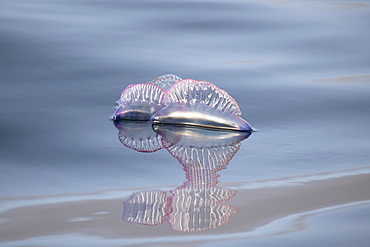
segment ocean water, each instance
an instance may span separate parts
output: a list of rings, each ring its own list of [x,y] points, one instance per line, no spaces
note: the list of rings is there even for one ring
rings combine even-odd
[[[159,76],[170,73],[186,78],[209,81],[228,92],[238,103],[245,119],[257,130],[243,144],[225,170],[219,172],[219,181],[226,183],[257,181],[357,169],[369,166],[370,130],[370,3],[363,1],[248,0],[244,1],[156,1],[110,0],[106,1],[68,0],[3,0],[0,4],[0,172],[1,197],[5,206],[12,200],[52,195],[79,194],[116,189],[135,191],[139,188],[173,188],[181,185],[186,178],[181,165],[165,149],[152,153],[140,153],[124,147],[117,138],[118,132],[110,119],[122,90],[130,84],[150,81]]]

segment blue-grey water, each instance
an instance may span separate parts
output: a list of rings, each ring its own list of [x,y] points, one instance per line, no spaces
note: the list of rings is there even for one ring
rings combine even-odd
[[[117,138],[117,131],[110,119],[122,90],[130,84],[150,81],[163,74],[172,73],[181,77],[209,81],[228,92],[239,104],[245,119],[257,130],[242,146],[227,168],[219,173],[221,182],[244,182],[354,169],[370,166],[370,3],[366,1],[299,1],[266,0],[172,1],[110,0],[106,1],[68,0],[1,0],[0,6],[0,172],[1,198],[8,200],[33,196],[82,193],[120,188],[129,189],[180,185],[185,179],[181,165],[164,150],[148,154],[139,153],[123,146]],[[368,208],[362,208],[358,213],[369,214]]]

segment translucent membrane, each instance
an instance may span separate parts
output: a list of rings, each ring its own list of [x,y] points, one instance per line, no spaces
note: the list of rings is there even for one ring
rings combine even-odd
[[[163,104],[165,107],[157,112],[150,118],[153,123],[171,124],[195,126],[219,129],[245,131],[252,131],[252,127],[245,120],[240,117],[241,113],[239,106],[233,98],[225,91],[206,81],[186,80],[181,80],[172,85],[167,91],[163,98]]]
[[[165,90],[169,89],[172,85],[178,81],[182,80],[183,79],[175,75],[171,74],[167,74],[154,79],[150,83],[154,84],[160,87],[164,90]]]
[[[178,103],[199,104],[224,112],[235,115],[240,116],[241,112],[239,107],[236,101],[225,91],[219,88],[213,84],[209,82],[205,81],[198,81],[190,79],[186,79],[175,83],[167,92],[169,93],[163,98],[164,105],[168,105],[172,103]]]
[[[121,96],[118,102],[118,107],[115,112],[113,118],[115,120],[121,119],[128,120],[138,120],[145,121],[149,120],[152,115],[163,107],[162,103],[162,99],[165,92],[159,87],[153,84],[142,83],[128,86],[121,94]]]

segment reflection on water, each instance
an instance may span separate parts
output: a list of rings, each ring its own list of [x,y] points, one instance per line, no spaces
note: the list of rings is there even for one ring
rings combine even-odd
[[[152,130],[152,124],[147,121],[114,121],[115,126],[119,130],[118,137],[121,143],[125,146],[140,152],[154,152],[160,150],[162,147],[162,143],[160,135],[156,133]]]
[[[119,131],[119,137],[123,145],[138,151],[151,152],[156,151],[163,146],[174,157],[183,165],[187,180],[180,186],[170,191],[152,190],[143,191],[132,194],[130,198],[124,202],[123,220],[128,222],[149,225],[157,225],[167,221],[171,226],[173,230],[186,232],[207,230],[219,227],[227,223],[232,215],[238,212],[238,209],[230,205],[222,203],[228,201],[235,195],[236,191],[216,186],[218,182],[217,171],[224,169],[240,147],[242,141],[250,136],[252,132],[222,131],[217,131],[209,129],[171,125],[152,125],[148,122],[114,121],[115,125]]]

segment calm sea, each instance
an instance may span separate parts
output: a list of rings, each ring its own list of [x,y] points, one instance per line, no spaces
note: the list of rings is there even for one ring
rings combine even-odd
[[[0,174],[1,197],[9,199],[30,196],[82,193],[118,188],[123,189],[170,187],[181,185],[185,179],[182,167],[166,150],[145,154],[124,147],[117,138],[117,130],[110,119],[121,91],[130,84],[150,81],[158,76],[170,73],[186,78],[209,81],[228,92],[240,105],[244,117],[257,131],[243,142],[241,148],[225,170],[219,172],[221,182],[244,182],[355,169],[370,166],[370,3],[366,1],[244,0],[219,1],[203,0],[172,1],[110,0],[105,1],[71,0],[1,0],[0,7]]]

